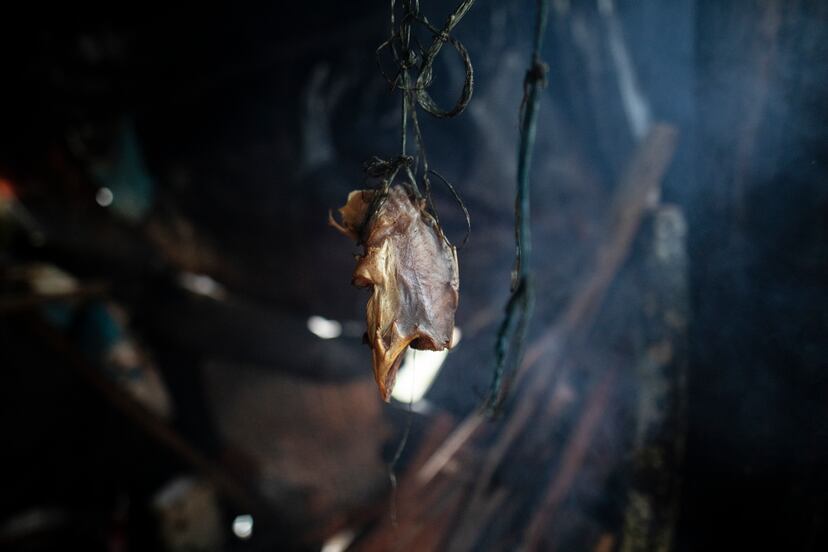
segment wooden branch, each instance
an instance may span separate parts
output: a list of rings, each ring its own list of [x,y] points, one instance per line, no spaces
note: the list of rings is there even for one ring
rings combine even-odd
[[[741,113],[736,134],[734,173],[729,188],[730,195],[728,199],[732,214],[733,231],[729,236],[742,234],[747,217],[746,207],[750,170],[755,153],[756,145],[771,94],[772,82],[780,64],[779,45],[779,32],[783,22],[782,2],[772,0],[761,4],[758,29],[748,31],[755,34],[751,44],[744,50],[750,53],[745,61],[750,66],[752,86],[748,89],[749,93],[741,98]]]
[[[673,533],[677,519],[680,488],[679,475],[683,461],[686,429],[686,381],[688,304],[687,277],[687,261],[685,243],[686,226],[681,212],[676,207],[661,207],[648,221],[649,231],[643,233],[643,262],[636,279],[641,287],[640,324],[635,324],[639,331],[636,370],[636,379],[639,391],[636,398],[637,414],[632,459],[631,482],[628,494],[620,552],[666,551],[672,548]]]
[[[376,521],[377,526],[367,535],[357,540],[353,545],[360,550],[386,550],[395,548],[402,540],[415,539],[418,533],[426,527],[433,531],[429,524],[423,524],[423,520],[429,516],[434,516],[440,504],[448,498],[447,492],[452,491],[454,482],[444,478],[431,484],[431,480],[424,482],[420,480],[418,476],[427,460],[446,437],[454,424],[453,418],[446,414],[438,414],[431,422],[416,455],[400,481],[395,502],[398,510],[396,527],[391,519],[389,503],[384,500],[374,502],[367,509],[357,512],[346,519],[325,528],[324,534],[316,534],[313,540],[322,541],[326,537],[348,527],[362,527]],[[453,510],[453,506],[448,505],[448,510]]]
[[[417,474],[418,481],[420,485],[425,485],[435,477],[449,462],[460,449],[477,430],[485,419],[483,414],[476,411],[467,417],[448,437],[443,443],[428,459],[419,470]]]
[[[30,309],[55,302],[62,301],[82,300],[94,297],[101,297],[108,294],[109,288],[106,284],[90,284],[81,287],[75,290],[59,293],[34,293],[25,295],[11,296],[4,296],[0,297],[0,314],[29,310]]]
[[[571,488],[581,466],[593,436],[605,411],[616,376],[617,369],[613,367],[606,372],[587,400],[584,410],[563,452],[557,474],[551,481],[526,531],[524,539],[524,550],[538,550],[543,533],[550,525],[561,503]]]
[[[612,201],[608,222],[605,227],[604,239],[597,248],[593,257],[593,269],[583,286],[568,305],[559,322],[543,335],[536,345],[529,351],[522,370],[526,372],[530,363],[574,337],[583,337],[602,303],[607,290],[628,254],[644,213],[658,202],[661,181],[673,157],[677,139],[677,130],[672,126],[665,124],[656,124],[639,147],[623,176]]]

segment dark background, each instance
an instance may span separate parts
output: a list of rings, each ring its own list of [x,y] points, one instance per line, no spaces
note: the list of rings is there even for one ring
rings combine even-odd
[[[357,335],[322,350],[303,326],[308,315],[359,321],[366,296],[347,287],[355,248],[324,225],[328,209],[342,204],[348,191],[364,185],[363,160],[397,153],[399,98],[389,92],[376,67],[373,52],[388,32],[386,2],[305,3],[156,9],[145,4],[98,10],[67,9],[0,16],[0,177],[11,183],[37,229],[11,231],[0,256],[4,268],[41,260],[59,266],[83,281],[106,282],[109,295],[130,313],[131,327],[154,357],[176,404],[175,426],[201,452],[244,473],[246,463],[226,452],[204,365],[218,358],[311,382],[341,384],[366,380],[368,356]],[[825,550],[828,444],[827,288],[828,266],[828,9],[815,3],[768,1],[742,3],[682,0],[673,3],[616,1],[615,12],[652,120],[672,123],[679,131],[679,146],[663,185],[662,201],[680,206],[686,216],[690,303],[687,440],[674,550]],[[67,355],[48,344],[31,312],[0,312],[3,468],[0,474],[0,513],[4,519],[43,504],[65,513],[79,542],[103,545],[119,507],[130,511],[126,540],[135,549],[151,548],[156,521],[141,505],[183,462],[140,432],[65,365]],[[566,13],[553,10],[544,55],[550,66],[537,143],[533,212],[538,230],[539,311],[533,331],[548,325],[577,282],[583,244],[572,237],[590,232],[637,139],[628,125],[607,45],[608,26],[596,3],[573,1]],[[461,329],[487,308],[499,314],[508,292],[517,118],[535,3],[479,1],[456,31],[476,65],[475,95],[467,112],[448,122],[422,118],[431,163],[455,183],[472,216],[472,242],[461,253]],[[452,356],[428,396],[438,409],[460,417],[476,407],[488,380],[495,315]],[[218,305],[193,299],[175,283],[179,271],[210,274],[235,300]],[[446,103],[459,88],[460,68],[447,52],[435,71],[435,96]],[[289,516],[275,516],[264,550],[303,539],[306,526]],[[449,238],[460,241],[464,220],[446,193],[436,198]],[[385,409],[381,415],[392,429],[373,445],[387,460],[404,417]],[[97,206],[94,195],[102,185],[114,190],[112,208]],[[120,188],[136,182],[137,203],[119,206]],[[441,21],[445,3],[429,2],[424,7]],[[275,502],[280,512],[292,501],[287,493]],[[129,157],[132,138],[138,145],[138,161]],[[371,500],[351,498],[347,508]],[[567,165],[576,156],[584,170]],[[18,292],[10,279],[3,291]]]

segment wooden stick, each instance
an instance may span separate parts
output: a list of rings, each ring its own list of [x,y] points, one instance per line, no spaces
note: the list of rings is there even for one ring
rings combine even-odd
[[[109,290],[107,284],[90,284],[71,291],[56,293],[35,293],[23,295],[9,296],[4,296],[0,297],[0,314],[26,310],[51,303],[61,301],[70,301],[87,299],[93,297],[99,297],[106,296]]]
[[[592,438],[605,411],[616,376],[617,370],[613,367],[604,374],[587,401],[583,414],[579,420],[563,452],[558,472],[549,484],[542,500],[531,521],[524,538],[524,550],[536,550],[545,530],[549,528],[550,522],[572,485],[582,464]]]
[[[485,417],[481,412],[475,411],[464,420],[448,437],[443,443],[430,457],[419,470],[417,474],[418,484],[425,485],[437,475],[454,456],[457,452],[477,430],[485,419]]]
[[[438,504],[444,497],[447,489],[452,490],[449,481],[434,482],[428,481],[424,483],[419,480],[418,476],[424,464],[450,432],[455,422],[450,415],[443,413],[438,415],[431,421],[417,453],[399,483],[396,500],[399,510],[397,528],[391,521],[387,502],[382,500],[375,502],[368,507],[325,527],[323,531],[314,533],[314,540],[320,541],[333,534],[349,527],[363,527],[375,521],[378,526],[369,534],[359,539],[355,543],[360,550],[383,550],[388,548],[391,541],[398,542],[402,535],[407,533],[412,522],[420,519],[434,504]]]
[[[686,225],[680,209],[664,206],[653,213],[639,253],[643,259],[636,280],[647,295],[640,298],[636,361],[635,370],[639,391],[636,395],[637,412],[633,445],[630,457],[631,466],[623,531],[619,547],[620,552],[639,552],[670,549],[679,510],[680,478],[686,435],[686,380],[688,304],[685,234]]]

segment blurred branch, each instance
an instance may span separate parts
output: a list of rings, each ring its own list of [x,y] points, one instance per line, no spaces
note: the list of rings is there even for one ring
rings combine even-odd
[[[742,98],[743,103],[735,147],[735,171],[731,186],[730,206],[733,214],[733,234],[737,236],[741,234],[741,226],[745,223],[747,215],[745,204],[750,169],[755,152],[757,139],[771,92],[772,81],[775,76],[779,62],[779,32],[782,22],[782,8],[777,0],[762,3],[760,24],[750,48],[745,49],[750,52],[747,60],[755,82],[749,94]]]
[[[10,313],[19,311],[23,311],[56,302],[72,301],[104,296],[108,294],[109,290],[109,286],[105,284],[89,284],[78,289],[63,293],[40,293],[12,296],[0,296],[0,314]]]
[[[683,462],[686,433],[687,326],[688,322],[687,260],[685,245],[686,224],[680,210],[674,207],[661,207],[649,220],[642,251],[643,265],[635,278],[640,286],[641,322],[637,325],[639,336],[636,355],[637,411],[630,487],[628,495],[621,552],[669,551],[672,546],[673,534],[678,515],[678,503],[681,483],[679,476]]]
[[[523,547],[528,550],[537,550],[543,534],[556,514],[558,508],[574,482],[599,423],[605,411],[616,376],[617,368],[613,367],[604,373],[601,380],[594,389],[587,400],[580,418],[561,456],[558,472],[548,485],[541,502],[534,514],[525,534]]]
[[[641,89],[637,77],[635,68],[624,35],[622,24],[616,13],[613,0],[605,0],[599,3],[599,11],[606,24],[608,48],[617,75],[619,92],[630,129],[632,135],[638,140],[644,137],[652,124],[652,118],[649,103]]]

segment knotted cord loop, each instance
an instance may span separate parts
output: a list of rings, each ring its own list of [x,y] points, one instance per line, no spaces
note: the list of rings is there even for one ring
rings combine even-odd
[[[473,4],[475,0],[462,0],[441,29],[431,24],[426,17],[420,14],[418,1],[402,0],[403,17],[396,26],[396,0],[391,0],[391,32],[389,38],[376,49],[377,63],[381,74],[392,89],[400,89],[404,93],[413,91],[417,104],[424,110],[437,118],[449,118],[460,114],[467,106],[471,98],[473,90],[473,66],[468,52],[463,44],[450,34],[453,29]],[[464,67],[464,83],[461,93],[451,109],[441,109],[427,91],[433,80],[433,63],[445,43],[450,44],[459,54]],[[428,49],[424,50],[417,40],[416,50],[411,44],[414,24],[420,24],[434,36]],[[390,50],[397,67],[396,73],[391,77],[383,67],[381,56],[386,49]],[[412,84],[405,82],[404,75],[415,66],[418,70]]]

